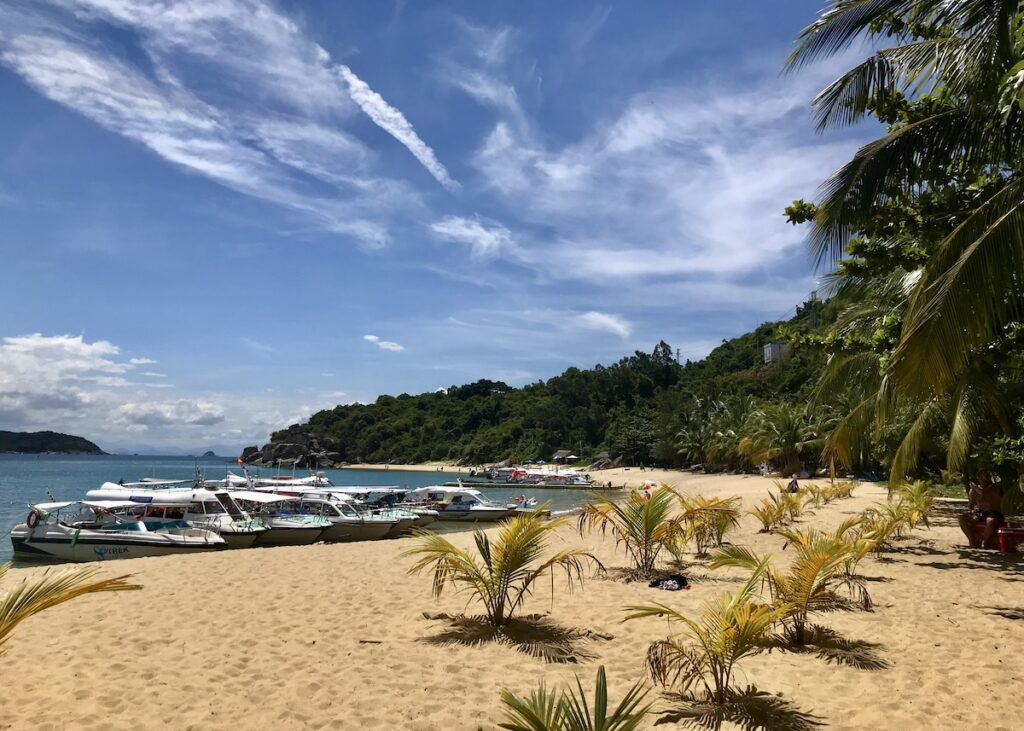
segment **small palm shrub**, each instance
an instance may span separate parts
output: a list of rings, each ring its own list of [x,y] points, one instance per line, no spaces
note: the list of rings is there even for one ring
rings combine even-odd
[[[641,705],[649,691],[640,683],[633,685],[616,708],[609,712],[607,682],[605,669],[602,665],[598,670],[592,708],[588,701],[580,680],[576,675],[576,688],[558,693],[551,691],[542,683],[525,698],[520,697],[507,690],[502,691],[501,700],[505,708],[505,722],[498,727],[512,731],[634,731],[649,713],[651,704]]]
[[[783,501],[785,512],[786,522],[793,522],[799,519],[803,513],[807,503],[807,495],[801,492],[793,493],[783,492],[781,496]]]
[[[577,584],[582,584],[585,564],[591,561],[600,571],[604,568],[593,554],[581,549],[564,550],[547,554],[548,539],[567,519],[563,517],[548,521],[542,516],[549,504],[545,503],[533,511],[510,518],[502,524],[493,543],[482,530],[474,533],[477,556],[457,547],[440,535],[427,531],[417,531],[415,545],[401,555],[417,558],[409,573],[416,574],[426,570],[433,571],[433,595],[439,598],[447,587],[470,594],[470,599],[483,604],[486,623],[494,627],[504,627],[521,607],[536,581],[545,576],[563,569],[570,591]]]
[[[834,484],[832,487],[832,491],[837,499],[847,499],[851,498],[856,485],[853,481],[845,480]]]
[[[827,489],[820,486],[814,483],[811,483],[804,486],[802,490],[805,496],[805,502],[811,504],[815,508],[819,508],[831,500]]]
[[[928,516],[933,506],[935,496],[931,485],[925,481],[920,480],[904,484],[897,489],[898,500],[902,505],[902,509],[906,518],[908,530],[914,530],[919,523],[929,528]]]
[[[804,645],[808,639],[809,620],[812,615],[845,609],[849,603],[835,591],[840,586],[849,586],[844,569],[850,550],[849,543],[835,535],[816,531],[802,532],[790,531],[789,538],[797,553],[788,567],[783,569],[774,564],[771,556],[760,556],[744,547],[731,546],[719,549],[712,557],[711,568],[736,567],[752,570],[752,575],[762,575],[771,597],[773,607],[780,611],[784,637],[793,645]],[[853,579],[854,585],[866,594],[863,581]]]
[[[23,579],[12,588],[0,593],[0,655],[4,654],[4,647],[17,626],[26,619],[45,610],[87,594],[142,589],[139,585],[128,583],[129,575],[103,579],[94,579],[98,569],[88,568],[53,571],[49,569],[37,577]],[[0,564],[0,581],[4,578],[11,564]]]
[[[599,528],[614,535],[617,545],[623,546],[631,562],[631,572],[637,579],[650,579],[654,574],[660,554],[669,544],[676,546],[685,528],[681,514],[677,515],[675,509],[675,494],[666,487],[653,490],[648,499],[636,492],[631,492],[626,500],[618,501],[606,495],[593,495],[593,501],[584,505],[578,519],[578,528],[581,534]]]
[[[727,533],[738,527],[739,521],[741,501],[740,497],[720,498],[709,498],[699,495],[691,497],[680,495],[678,497],[683,513],[683,520],[695,545],[697,556],[707,555],[709,549],[723,544]]]
[[[656,682],[675,687],[695,701],[721,706],[727,704],[737,692],[732,682],[737,664],[745,658],[764,652],[767,646],[765,638],[771,628],[783,615],[782,610],[760,602],[757,589],[765,570],[764,566],[755,570],[742,589],[735,593],[724,593],[703,605],[698,619],[691,619],[675,609],[659,603],[629,607],[628,620],[650,617],[668,618],[670,626],[678,625],[681,630],[649,646],[647,657],[648,670]]]
[[[768,497],[763,499],[760,504],[751,509],[749,514],[757,518],[762,526],[760,532],[768,533],[781,526],[785,523],[787,516],[786,504],[781,494],[769,493]]]

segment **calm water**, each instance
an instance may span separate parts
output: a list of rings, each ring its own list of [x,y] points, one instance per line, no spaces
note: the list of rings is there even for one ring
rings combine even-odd
[[[227,470],[240,471],[234,461],[223,458],[155,457],[24,455],[0,455],[0,563],[11,558],[11,547],[7,534],[13,526],[26,518],[29,504],[57,500],[84,499],[86,491],[99,487],[103,482],[136,481],[143,477],[157,477],[163,479],[193,479],[197,465],[208,479],[223,479]],[[334,485],[366,485],[424,487],[468,476],[463,473],[379,471],[377,470],[324,470]],[[578,490],[502,489],[483,490],[488,498],[501,502],[522,494],[537,498],[540,502],[551,501],[551,510],[565,510],[579,505],[585,498],[587,492]],[[278,474],[274,469],[263,469],[263,476]]]

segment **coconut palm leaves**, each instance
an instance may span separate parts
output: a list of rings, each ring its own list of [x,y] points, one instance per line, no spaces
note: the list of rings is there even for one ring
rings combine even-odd
[[[704,604],[697,619],[691,619],[675,609],[659,603],[629,607],[628,620],[651,617],[664,617],[670,621],[670,626],[679,626],[679,631],[649,647],[647,658],[648,670],[657,682],[675,687],[696,700],[705,701],[719,706],[728,703],[737,690],[734,686],[734,676],[737,664],[745,658],[761,653],[766,650],[765,635],[784,614],[783,610],[760,602],[757,588],[767,567],[761,565],[737,593],[723,594]]]
[[[772,599],[772,606],[779,610],[784,636],[795,645],[803,645],[808,641],[809,618],[815,614],[836,611],[847,607],[847,601],[835,590],[846,583],[844,568],[850,548],[845,540],[835,535],[814,532],[801,534],[800,540],[790,539],[797,551],[793,561],[786,569],[779,568],[770,556],[759,556],[745,547],[731,546],[721,548],[712,555],[711,568],[734,567],[751,570],[753,576],[762,577]]]
[[[911,110],[883,137],[865,146],[825,183],[809,245],[820,262],[837,262],[864,222],[891,204],[916,203],[952,190],[962,201],[936,217],[941,233],[930,240],[914,241],[927,255],[898,311],[905,314],[893,352],[861,354],[863,364],[876,357],[878,373],[865,375],[864,384],[882,379],[875,388],[865,388],[860,402],[833,435],[829,448],[849,466],[863,452],[861,436],[873,419],[879,424],[887,421],[887,410],[924,407],[893,462],[893,483],[899,483],[916,462],[920,444],[938,427],[950,427],[949,468],[959,470],[983,418],[994,417],[1006,434],[1006,422],[991,405],[991,347],[1007,337],[1008,326],[1024,317],[1024,182],[1019,173],[1024,162],[1024,112],[1021,107],[1024,37],[1019,33],[1024,11],[1017,0],[833,0],[819,18],[802,32],[788,66],[792,69],[844,50],[860,38],[879,50],[823,90],[814,103],[820,127],[856,122],[869,112],[888,122],[885,109]],[[890,228],[874,231],[879,244],[902,233],[895,214]]]
[[[670,489],[660,488],[652,491],[648,498],[634,491],[624,500],[616,500],[606,495],[594,494],[592,502],[584,505],[578,519],[578,527],[581,533],[599,528],[612,533],[618,545],[624,548],[631,561],[631,569],[636,578],[648,579],[653,575],[660,555],[667,545],[676,540],[684,529],[684,517],[675,511],[676,495]]]
[[[711,547],[722,545],[727,533],[738,527],[741,502],[739,497],[721,498],[709,498],[701,495],[691,496],[678,495],[679,503],[683,511],[683,521],[687,530],[686,536],[694,541],[697,556],[705,556]]]
[[[498,727],[512,731],[634,731],[649,713],[650,704],[642,705],[648,691],[639,683],[633,685],[615,709],[609,710],[606,671],[602,665],[598,670],[592,707],[588,701],[580,679],[576,675],[576,689],[556,693],[546,688],[543,683],[526,698],[519,697],[507,689],[502,692],[501,699],[504,706],[506,721]]]
[[[805,458],[815,458],[820,455],[823,442],[819,428],[801,407],[780,403],[767,405],[752,415],[744,436],[739,445],[739,450],[752,463],[769,462],[778,466],[787,474],[796,473],[802,466]]]
[[[485,532],[474,532],[477,555],[457,547],[441,536],[427,531],[418,531],[415,546],[402,554],[417,559],[408,572],[413,575],[430,569],[433,575],[433,595],[439,598],[448,587],[470,594],[471,600],[483,604],[487,625],[503,627],[522,606],[538,579],[550,575],[553,583],[556,571],[562,570],[570,589],[583,582],[585,564],[590,561],[601,570],[603,565],[590,553],[581,549],[562,550],[548,555],[547,550],[551,534],[567,521],[564,517],[547,521],[542,514],[547,507],[546,503],[534,511],[513,517],[502,524],[493,543]]]
[[[93,578],[99,573],[96,569],[87,568],[55,571],[48,570],[36,577],[23,579],[13,587],[0,593],[0,656],[4,651],[4,646],[17,626],[26,619],[47,609],[87,594],[142,589],[139,585],[128,583],[129,576],[100,579]],[[4,578],[9,568],[9,564],[0,564],[0,581]]]

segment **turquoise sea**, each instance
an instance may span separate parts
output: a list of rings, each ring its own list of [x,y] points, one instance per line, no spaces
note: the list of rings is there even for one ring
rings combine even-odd
[[[30,504],[55,500],[84,499],[86,491],[99,487],[103,482],[136,481],[144,477],[155,477],[163,479],[193,479],[197,468],[209,479],[223,479],[227,470],[240,471],[233,459],[216,458],[121,456],[13,455],[0,455],[0,563],[11,558],[11,546],[7,535],[12,527],[25,519]],[[469,476],[465,473],[389,471],[344,469],[325,471],[332,483],[339,486],[366,485],[423,487]],[[585,498],[586,492],[581,490],[509,489],[485,489],[485,495],[495,501],[506,501],[521,494],[537,498],[540,502],[551,501],[551,510],[558,511],[577,507]],[[275,470],[263,468],[262,475],[280,474]]]

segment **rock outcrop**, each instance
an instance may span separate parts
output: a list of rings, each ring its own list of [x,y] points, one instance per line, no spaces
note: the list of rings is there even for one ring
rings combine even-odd
[[[244,447],[239,459],[248,464],[267,466],[285,465],[303,468],[330,468],[339,466],[344,463],[345,457],[341,446],[334,438],[324,435],[312,436],[293,427],[274,435],[280,440],[269,442],[259,449],[256,445]]]

